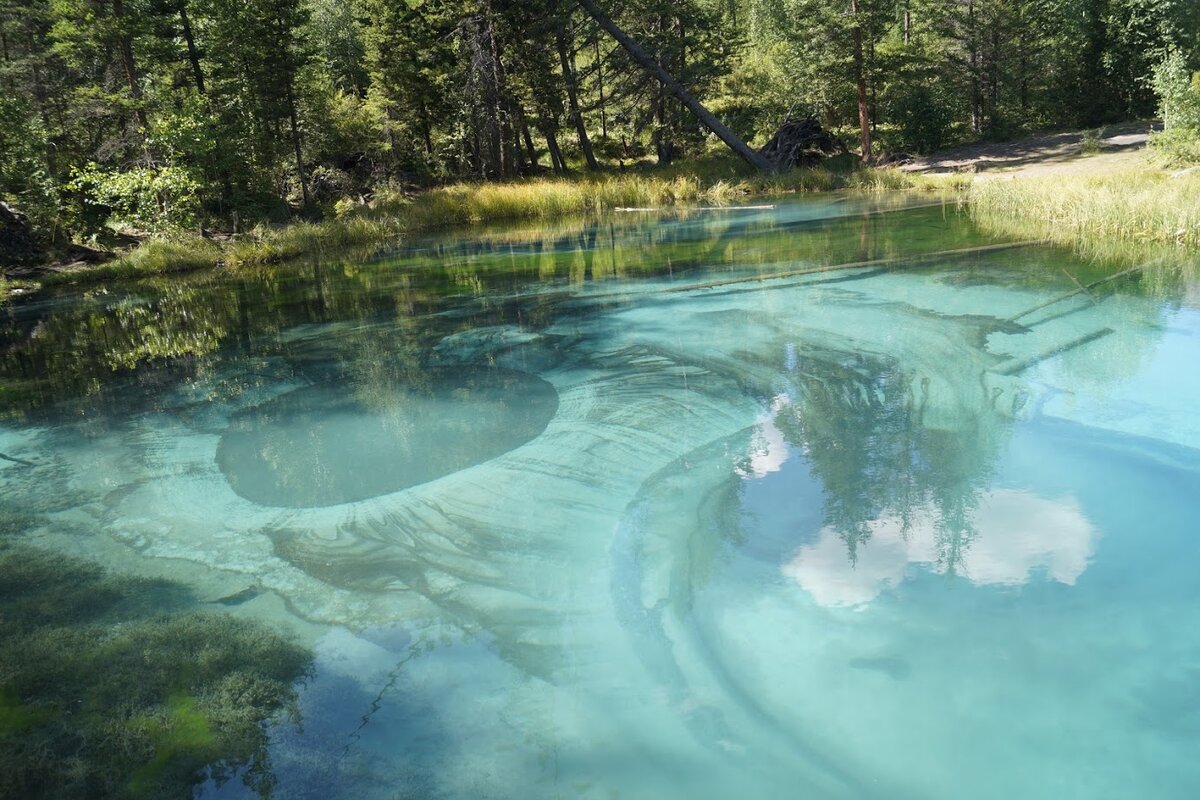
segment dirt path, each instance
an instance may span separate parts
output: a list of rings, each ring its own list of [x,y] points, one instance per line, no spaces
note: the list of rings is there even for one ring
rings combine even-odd
[[[899,168],[905,171],[932,173],[970,172],[984,175],[1033,175],[1108,172],[1137,166],[1143,162],[1149,132],[1155,128],[1150,122],[1140,122],[1109,126],[1101,129],[1101,136],[1091,152],[1084,153],[1085,132],[1080,131],[1040,135],[1006,143],[981,143],[961,146],[929,156],[918,158]]]

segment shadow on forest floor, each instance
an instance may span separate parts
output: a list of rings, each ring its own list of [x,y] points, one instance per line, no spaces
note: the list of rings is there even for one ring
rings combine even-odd
[[[903,167],[904,171],[928,173],[971,172],[1002,172],[1006,175],[1018,174],[1027,175],[1066,173],[1104,173],[1139,163],[1151,131],[1161,129],[1161,124],[1146,121],[1104,126],[1094,139],[1095,130],[1041,134],[1009,142],[983,142],[960,146],[929,156],[915,159]]]

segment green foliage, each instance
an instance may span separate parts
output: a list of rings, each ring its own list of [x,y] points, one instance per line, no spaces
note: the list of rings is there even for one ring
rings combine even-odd
[[[33,220],[39,228],[53,232],[57,225],[59,199],[56,184],[51,174],[44,150],[45,132],[35,118],[27,100],[10,94],[0,93],[0,199],[10,200]]]
[[[1176,52],[1165,58],[1155,70],[1153,85],[1159,99],[1159,108],[1166,128],[1180,128],[1196,133],[1200,133],[1200,73],[1189,70],[1181,54]]]
[[[950,105],[935,87],[919,84],[903,84],[895,88],[889,99],[889,115],[895,120],[898,127],[896,143],[899,149],[916,153],[929,153],[939,149],[949,142],[952,134],[953,121]]]
[[[1164,131],[1153,136],[1152,145],[1166,163],[1177,165],[1200,164],[1200,73],[1189,70],[1181,53],[1175,52],[1162,61],[1154,73],[1154,88],[1160,99],[1160,113],[1164,122]]]
[[[119,171],[104,171],[95,164],[76,170],[68,187],[80,196],[85,206],[102,207],[109,211],[108,218],[112,223],[150,232],[163,232],[197,225],[200,211],[200,195],[204,187],[194,174],[182,167],[132,168]]]
[[[7,797],[106,797],[171,798],[188,796],[208,765],[218,779],[227,779],[245,767],[245,783],[265,795],[272,783],[263,722],[294,705],[293,683],[305,675],[310,660],[306,652],[263,628],[225,616],[187,611],[191,601],[177,586],[165,582],[113,576],[84,561],[14,543],[0,543],[0,759],[0,794]]]
[[[262,223],[318,218],[363,202],[381,188],[527,178],[609,166],[703,158],[719,142],[573,2],[486,3],[481,0],[212,0],[92,2],[88,0],[0,0],[0,194],[28,213],[47,240],[88,239],[115,225],[162,233],[200,227],[240,234]],[[859,140],[859,78],[871,136],[886,149],[927,152],[968,138],[1005,138],[1035,128],[1095,125],[1152,112],[1151,67],[1172,51],[1185,71],[1200,68],[1200,5],[1190,0],[904,0],[848,0],[631,0],[602,4],[648,53],[747,140],[763,143],[786,116],[813,113],[847,141]],[[1156,143],[1178,163],[1192,159],[1191,137],[1175,124]],[[546,209],[590,205],[580,200],[545,200]],[[267,246],[254,260],[286,257]]]
[[[1159,158],[1165,165],[1177,167],[1188,167],[1200,165],[1200,137],[1186,129],[1175,128],[1154,134],[1151,139],[1151,144]]]

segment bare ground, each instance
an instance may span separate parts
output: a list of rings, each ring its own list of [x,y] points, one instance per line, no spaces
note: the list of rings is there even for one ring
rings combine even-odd
[[[1099,138],[1085,153],[1085,131],[1044,134],[1004,143],[979,143],[961,146],[929,156],[917,158],[902,166],[900,170],[933,174],[962,172],[977,173],[981,176],[1105,173],[1144,165],[1144,151],[1151,131],[1158,128],[1153,122],[1138,122],[1107,126],[1101,129]]]

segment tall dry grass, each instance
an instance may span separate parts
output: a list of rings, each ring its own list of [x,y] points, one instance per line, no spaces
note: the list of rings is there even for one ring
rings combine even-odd
[[[1078,175],[1022,176],[975,181],[965,196],[973,218],[984,228],[1024,238],[1041,238],[1070,245],[1087,244],[1093,240],[1171,244],[1189,248],[1200,246],[1200,174],[1194,173],[1175,176],[1160,170],[1145,168],[1102,175]]]

